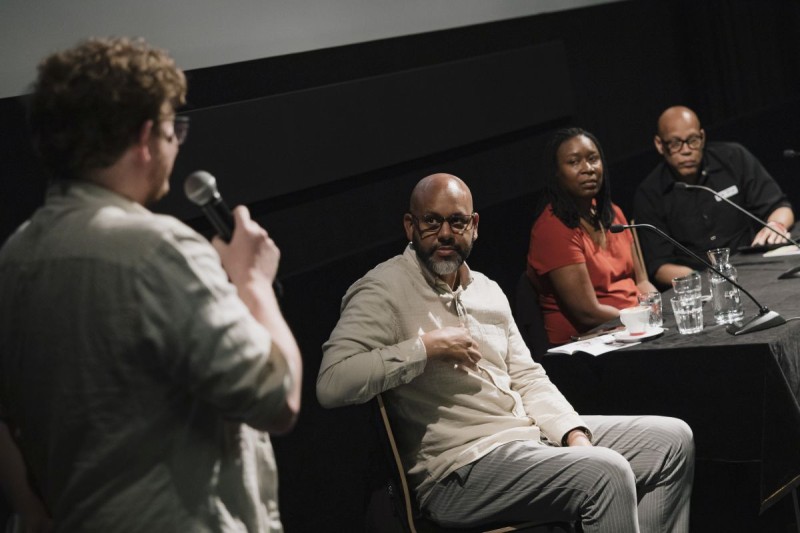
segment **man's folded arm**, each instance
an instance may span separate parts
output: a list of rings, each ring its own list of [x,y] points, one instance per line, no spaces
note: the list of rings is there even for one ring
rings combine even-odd
[[[321,405],[328,408],[367,402],[377,394],[409,382],[424,371],[427,360],[425,348],[419,336],[401,340],[397,320],[397,312],[392,302],[392,295],[376,280],[362,279],[350,288],[343,299],[341,317],[329,339],[323,346],[323,357],[317,383],[317,396]]]

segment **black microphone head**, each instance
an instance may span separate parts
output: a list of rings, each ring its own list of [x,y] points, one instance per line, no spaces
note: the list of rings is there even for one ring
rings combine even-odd
[[[674,187],[685,189],[689,188],[689,186],[684,182],[679,181],[675,181],[674,183]]]
[[[194,172],[187,177],[184,183],[184,191],[187,198],[193,203],[201,207],[208,204],[220,196],[218,191],[215,177],[206,171],[199,170]]]
[[[626,228],[627,226],[620,224],[612,224],[609,228],[610,232],[613,233],[619,233],[623,232]]]

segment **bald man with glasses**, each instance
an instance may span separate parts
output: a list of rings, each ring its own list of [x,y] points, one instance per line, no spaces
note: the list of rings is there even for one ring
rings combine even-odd
[[[409,244],[402,253],[378,265],[351,286],[343,298],[340,319],[326,344],[317,382],[317,398],[327,408],[364,403],[381,393],[394,426],[394,435],[423,514],[444,527],[476,527],[506,521],[580,521],[584,533],[688,532],[689,507],[695,455],[691,429],[679,419],[655,416],[580,416],[533,360],[513,320],[508,302],[498,285],[466,264],[478,236],[479,221],[468,186],[456,176],[440,173],[423,178],[413,190],[403,224]]]
[[[736,143],[709,142],[697,116],[690,108],[675,105],[664,111],[659,118],[654,143],[663,160],[638,187],[634,200],[634,218],[637,223],[652,224],[668,233],[691,250],[703,257],[708,249],[727,247],[734,251],[739,247],[786,242],[779,235],[769,229],[758,226],[745,215],[707,191],[675,187],[676,182],[708,187],[762,219],[780,234],[786,235],[795,221],[792,208],[786,196],[772,177],[747,149]],[[655,233],[643,231],[639,235],[650,278],[662,287],[668,287],[673,279],[703,267]]]

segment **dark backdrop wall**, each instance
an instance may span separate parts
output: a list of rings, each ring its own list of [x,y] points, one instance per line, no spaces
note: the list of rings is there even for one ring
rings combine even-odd
[[[539,155],[545,138],[557,126],[578,124],[598,135],[609,159],[615,201],[629,213],[634,187],[658,160],[651,144],[656,118],[664,107],[682,102],[697,110],[711,138],[742,141],[763,161],[797,205],[800,189],[794,180],[800,163],[781,159],[782,149],[800,145],[800,4],[790,0],[701,2],[678,0],[670,2],[631,1],[190,71],[189,107],[193,129],[175,167],[172,196],[155,209],[175,214],[208,235],[209,227],[181,197],[183,176],[202,167],[217,175],[221,190],[231,204],[246,203],[282,248],[283,307],[305,355],[304,410],[293,434],[274,439],[281,475],[281,506],[287,531],[358,531],[363,523],[364,505],[374,478],[374,425],[367,406],[325,411],[316,402],[314,387],[321,356],[320,348],[337,320],[340,299],[349,285],[375,264],[403,250],[401,219],[413,183],[430,172],[445,171],[459,175],[472,187],[481,220],[481,235],[469,264],[497,280],[509,295],[523,267],[531,219],[530,204],[541,183]],[[0,205],[0,238],[5,238],[41,201],[44,177],[26,142],[21,101],[15,98],[0,100],[0,158],[4,187]],[[718,513],[711,505],[693,510],[695,525]],[[755,507],[732,519],[739,527],[757,519]]]

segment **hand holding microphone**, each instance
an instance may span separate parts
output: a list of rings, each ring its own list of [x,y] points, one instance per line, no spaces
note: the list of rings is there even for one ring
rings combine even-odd
[[[250,283],[272,285],[276,295],[282,296],[282,286],[276,278],[280,256],[279,249],[261,226],[250,218],[249,210],[244,206],[239,206],[232,212],[219,194],[214,176],[204,171],[196,171],[188,176],[184,184],[184,190],[187,197],[191,202],[199,206],[211,224],[218,236],[213,239],[212,244],[219,254],[224,268],[233,283],[237,288],[246,286]]]
[[[213,239],[212,244],[219,254],[224,268],[230,278],[232,283],[238,287],[253,283],[257,285],[274,283],[278,268],[280,256],[279,250],[273,241],[262,227],[250,218],[249,210],[244,206],[239,206],[234,209],[233,214],[236,229],[230,242],[225,242],[221,237]]]

